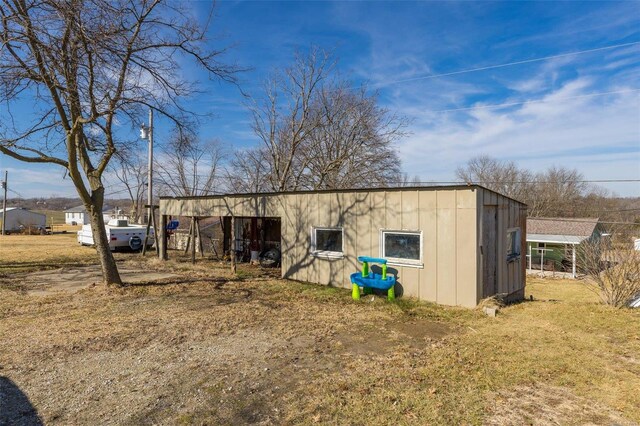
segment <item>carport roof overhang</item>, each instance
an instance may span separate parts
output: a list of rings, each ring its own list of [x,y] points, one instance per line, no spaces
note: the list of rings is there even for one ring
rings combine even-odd
[[[533,242],[559,244],[566,244],[577,245],[589,237],[584,236],[562,235],[531,234],[527,234],[526,239],[527,242]]]

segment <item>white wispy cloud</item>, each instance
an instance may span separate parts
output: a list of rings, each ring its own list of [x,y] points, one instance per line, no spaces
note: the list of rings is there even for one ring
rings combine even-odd
[[[409,174],[421,176],[425,180],[451,180],[456,168],[475,155],[486,154],[504,159],[514,159],[525,166],[539,171],[554,164],[577,168],[589,178],[640,178],[640,96],[638,92],[613,94],[609,96],[566,99],[567,97],[589,93],[591,82],[588,78],[579,78],[568,82],[558,89],[543,97],[544,102],[534,103],[501,109],[479,109],[461,113],[425,114],[421,117],[415,117],[414,134],[399,146],[404,166]],[[638,196],[637,186],[633,188],[616,187],[617,192],[635,191]]]

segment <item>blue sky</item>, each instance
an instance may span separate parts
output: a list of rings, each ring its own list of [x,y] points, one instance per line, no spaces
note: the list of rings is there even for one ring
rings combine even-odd
[[[589,179],[640,179],[640,42],[640,27],[640,2],[218,2],[211,32],[212,47],[231,46],[223,59],[251,69],[239,75],[241,88],[247,93],[260,95],[260,84],[270,72],[289,63],[295,49],[305,49],[312,45],[335,50],[341,74],[350,78],[355,85],[365,82],[377,90],[381,106],[411,119],[410,135],[397,145],[406,172],[425,181],[453,181],[455,169],[474,155],[487,154],[538,171],[555,164],[578,169]],[[215,114],[200,126],[201,137],[221,139],[229,148],[246,148],[258,143],[250,129],[250,118],[239,90],[229,84],[202,81],[204,93],[188,102],[194,109]],[[25,196],[74,195],[73,187],[58,168],[26,165],[0,156],[0,170],[8,169],[13,190]],[[601,184],[623,196],[640,196],[640,183]],[[623,44],[627,46],[564,56],[559,55]],[[167,123],[158,122],[155,138],[160,143]],[[501,67],[493,66],[549,57],[555,58]],[[194,2],[194,7],[202,16],[209,4]],[[186,76],[202,78],[196,70],[184,69]]]

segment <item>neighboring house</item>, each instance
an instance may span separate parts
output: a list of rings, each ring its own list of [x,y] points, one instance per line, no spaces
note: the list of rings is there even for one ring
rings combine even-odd
[[[508,299],[523,299],[525,278],[524,238],[520,237],[526,230],[526,205],[477,185],[292,192],[260,194],[234,194],[198,197],[160,198],[160,258],[167,258],[167,243],[164,230],[170,217],[221,217],[224,231],[224,250],[228,251],[232,240],[249,246],[251,251],[261,251],[274,246],[281,249],[281,274],[283,278],[350,288],[350,274],[359,270],[358,256],[384,257],[388,260],[389,272],[397,276],[396,293],[442,304],[475,307],[481,299],[498,294]]]
[[[65,211],[65,223],[72,225],[85,225],[90,223],[90,217],[84,205],[82,205],[66,210]],[[128,216],[122,213],[122,211],[110,206],[104,206],[102,212],[105,223],[112,219],[128,219]]]
[[[6,213],[5,231],[9,232],[13,232],[32,227],[40,228],[44,229],[46,225],[46,215],[28,210],[29,209],[18,207],[8,207]],[[4,222],[3,210],[0,207],[0,223]]]
[[[527,218],[527,257],[528,269],[539,270],[550,270],[570,273],[575,279],[577,271],[576,252],[581,243],[601,236],[601,229],[598,225],[599,218]]]

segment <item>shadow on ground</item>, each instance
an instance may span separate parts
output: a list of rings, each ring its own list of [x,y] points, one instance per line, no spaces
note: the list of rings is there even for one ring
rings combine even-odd
[[[36,410],[33,406],[28,398],[13,381],[0,375],[0,426],[10,425],[21,426],[35,426],[44,424],[41,420]]]

